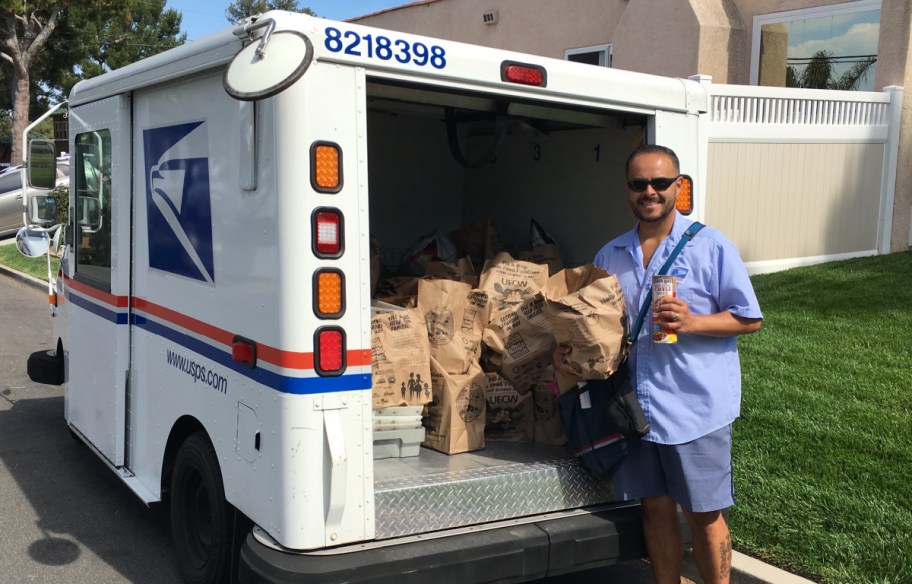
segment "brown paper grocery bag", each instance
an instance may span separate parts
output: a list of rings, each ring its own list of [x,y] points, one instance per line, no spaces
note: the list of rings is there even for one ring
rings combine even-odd
[[[533,400],[534,424],[533,438],[536,443],[560,446],[567,444],[562,426],[558,408],[558,403],[556,395],[557,389],[556,381],[546,379],[535,384],[531,393]]]
[[[479,289],[483,290],[488,293],[492,303],[492,311],[496,312],[519,304],[535,295],[548,280],[548,267],[530,262],[515,260],[509,253],[503,252],[486,262],[479,280]]]
[[[427,330],[423,316],[415,309],[382,312],[373,316],[371,320],[372,372],[372,408],[377,409],[393,406],[419,406],[431,400],[431,384],[430,357]]]
[[[522,395],[505,379],[496,373],[487,373],[485,390],[486,400],[486,414],[485,439],[495,441],[522,442],[532,441],[534,430],[533,398],[530,392]]]
[[[396,296],[378,295],[375,299],[376,301],[402,308],[416,308],[417,296]]]
[[[449,454],[455,454],[484,448],[484,432],[486,409],[485,391],[486,377],[477,364],[472,364],[468,372],[462,375],[452,375],[443,370],[433,357],[431,361],[432,379],[432,401],[425,406],[422,418],[422,422],[426,432],[423,446]]]
[[[549,269],[549,276],[553,275],[564,268],[561,256],[560,251],[556,241],[552,238],[536,220],[532,219],[530,223],[530,244],[532,249],[520,252],[518,259],[529,261],[539,264],[547,265]]]
[[[553,275],[560,271],[564,267],[559,248],[556,244],[544,244],[531,247],[533,249],[520,252],[518,259],[531,262],[542,265],[547,265],[549,276]]]
[[[428,279],[446,279],[470,284],[473,288],[477,287],[478,279],[474,266],[471,260],[467,255],[458,259],[455,263],[451,263],[440,261],[429,261],[426,267],[425,276]]]
[[[540,380],[545,369],[551,364],[554,347],[554,340],[549,319],[545,313],[546,301],[542,295],[536,294],[518,305],[497,312],[492,315],[482,337],[485,345],[491,352],[485,360],[485,370],[497,372],[506,379],[522,394],[528,393],[534,384]]]
[[[550,278],[542,290],[542,295],[547,299],[546,312],[557,343],[572,346],[572,351],[566,361],[584,379],[605,379],[616,370],[626,355],[626,338],[627,322],[626,305],[621,288],[616,277],[590,264],[576,268],[563,270]],[[573,385],[567,381],[559,379],[561,391],[565,391]]]
[[[467,255],[480,265],[486,260],[505,250],[506,247],[500,237],[493,222],[490,218],[483,218],[458,230],[448,233],[449,237],[461,255]]]
[[[419,278],[414,276],[390,276],[382,280],[378,286],[378,296],[382,295],[387,296],[417,296],[417,291]]]
[[[469,284],[447,280],[427,280],[423,279],[419,281],[417,307],[424,317],[428,333],[430,353],[447,373],[462,374],[467,372],[471,364],[479,359],[481,351],[480,345],[483,331],[490,314],[490,304],[487,294],[479,290],[473,290]]]
[[[434,260],[441,260],[447,262],[454,262],[459,257],[456,247],[446,234],[435,229],[432,233],[422,236],[410,249],[406,251],[399,265],[398,274],[406,276],[421,276],[425,271],[428,262]]]

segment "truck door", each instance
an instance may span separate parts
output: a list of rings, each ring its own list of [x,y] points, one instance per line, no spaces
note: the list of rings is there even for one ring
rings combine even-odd
[[[130,352],[130,189],[131,146],[129,141],[130,101],[127,96],[116,96],[71,109],[72,190],[70,214],[72,257],[67,276],[67,298],[71,305],[70,318],[71,333],[66,413],[69,424],[89,441],[113,466],[124,467],[127,399],[127,375]]]

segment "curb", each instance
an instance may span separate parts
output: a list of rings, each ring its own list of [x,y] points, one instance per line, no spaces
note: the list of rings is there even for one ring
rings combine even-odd
[[[814,582],[800,576],[790,573],[744,554],[733,550],[730,583],[735,584],[815,584]],[[701,582],[699,572],[690,549],[686,549],[681,573],[692,582]]]
[[[733,550],[732,559],[732,571],[743,575],[737,581],[746,584],[814,584],[812,581],[797,575],[790,573]]]
[[[0,265],[0,274],[4,275],[22,284],[42,291],[47,292],[48,283],[32,276],[2,265]]]

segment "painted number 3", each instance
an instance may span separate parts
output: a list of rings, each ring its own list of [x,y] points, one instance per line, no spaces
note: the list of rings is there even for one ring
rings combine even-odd
[[[418,66],[430,65],[438,70],[446,67],[446,56],[444,48],[436,45],[429,46],[419,42],[411,43],[403,39],[394,40],[382,35],[360,34],[351,30],[343,32],[335,27],[327,27],[325,31],[326,37],[323,45],[331,52],[357,56],[365,55],[369,58],[375,58],[385,61],[393,59],[402,64],[412,63]]]

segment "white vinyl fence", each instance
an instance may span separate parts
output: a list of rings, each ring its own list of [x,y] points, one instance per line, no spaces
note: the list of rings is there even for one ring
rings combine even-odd
[[[737,245],[751,273],[762,273],[826,261],[889,252],[903,89],[891,86],[882,92],[833,91],[712,84],[708,77],[694,76],[709,92],[709,109],[701,122],[701,159],[705,164],[706,185],[697,185],[701,194],[697,210],[705,222],[721,230]]]

